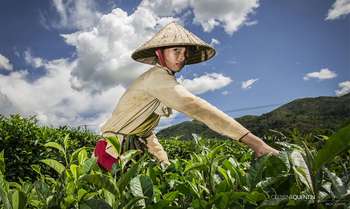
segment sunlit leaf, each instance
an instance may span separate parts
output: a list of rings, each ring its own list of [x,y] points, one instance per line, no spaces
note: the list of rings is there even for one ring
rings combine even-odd
[[[148,201],[143,200],[139,201],[141,202],[143,206],[146,206],[146,202],[150,202],[151,199],[152,201],[153,195],[153,185],[152,180],[147,176],[139,175],[135,177],[130,181],[130,185],[131,193],[136,197],[147,197],[148,199]]]
[[[65,152],[65,151],[63,147],[59,144],[55,142],[49,142],[43,145],[46,147],[48,147],[56,149],[62,153],[64,156]]]
[[[47,165],[52,168],[57,172],[60,174],[65,170],[65,166],[61,163],[55,160],[51,159],[43,159],[45,160],[41,160],[39,161]]]
[[[3,174],[5,174],[5,162],[4,155],[4,151],[3,149],[0,153],[0,175]]]
[[[311,177],[311,171],[305,162],[305,161],[301,153],[297,150],[293,150],[291,154],[290,153],[290,158],[293,165],[293,169],[295,173],[297,178],[306,186],[310,189],[309,190],[313,192],[314,190]]]
[[[325,169],[325,173],[326,173],[328,177],[331,181],[332,188],[337,199],[340,199],[345,193],[346,195],[347,190],[346,185],[344,183],[335,173],[331,172],[327,169]]]
[[[12,200],[12,209],[25,209],[26,202],[26,198],[25,194],[22,191],[16,190],[12,193],[11,202]]]
[[[69,134],[70,133],[66,134],[63,141],[65,150],[68,150],[69,146]]]

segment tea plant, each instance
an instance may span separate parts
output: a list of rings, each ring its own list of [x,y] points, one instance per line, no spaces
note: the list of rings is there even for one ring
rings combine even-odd
[[[30,169],[31,173],[26,175],[36,176],[33,181],[29,179],[13,181],[6,178],[8,157],[3,150],[0,154],[0,207],[7,209],[34,208],[75,208],[88,209],[93,208],[104,209],[139,208],[155,209],[160,208],[188,208],[195,209],[206,208],[210,209],[215,208],[221,209],[232,208],[350,208],[350,179],[348,173],[349,167],[347,161],[336,161],[339,157],[342,159],[349,155],[350,141],[350,124],[331,136],[314,136],[323,138],[322,145],[314,146],[310,139],[303,141],[303,136],[296,134],[289,136],[281,134],[276,138],[267,137],[270,141],[274,140],[275,144],[282,152],[276,156],[268,155],[255,159],[253,153],[243,145],[233,141],[204,139],[193,134],[193,141],[180,141],[176,139],[167,139],[161,141],[169,155],[171,163],[168,167],[162,167],[147,151],[141,155],[140,151],[132,150],[122,154],[121,160],[114,164],[111,172],[106,172],[99,167],[93,154],[93,146],[87,145],[76,147],[76,137],[67,132],[61,140],[43,142],[42,147],[51,153],[31,164]],[[119,140],[114,137],[107,138],[113,145],[116,152],[120,154],[120,147]]]

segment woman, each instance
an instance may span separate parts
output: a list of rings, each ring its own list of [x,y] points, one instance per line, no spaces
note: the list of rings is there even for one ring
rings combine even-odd
[[[183,113],[190,117],[202,122],[211,129],[221,134],[242,142],[246,144],[255,151],[257,157],[269,153],[277,154],[279,152],[268,145],[232,118],[204,100],[192,94],[176,81],[175,74],[181,70],[186,65],[193,64],[205,61],[209,59],[215,55],[215,49],[187,30],[175,22],[172,22],[159,31],[155,36],[140,47],[131,55],[133,59],[140,62],[155,65],[144,73],[134,81],[120,99],[112,115],[101,128],[101,132],[104,137],[117,135],[121,141],[122,147],[122,152],[131,149],[147,150],[159,160],[161,164],[168,165],[170,164],[166,153],[154,133],[154,129],[158,124],[161,116],[167,117],[171,114],[173,109]],[[99,165],[107,170],[111,169],[113,163],[117,161],[118,157],[109,144],[104,140],[99,140],[96,146],[95,155],[97,156]]]

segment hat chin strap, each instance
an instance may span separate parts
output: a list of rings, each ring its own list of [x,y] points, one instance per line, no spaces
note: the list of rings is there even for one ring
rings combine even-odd
[[[159,48],[155,50],[155,52],[157,56],[160,65],[166,68],[167,71],[173,75],[176,73],[173,71],[166,65],[164,55],[162,49]]]
[[[167,67],[165,61],[162,50],[159,48],[157,49],[156,49],[155,53],[156,53],[158,60],[162,66]]]

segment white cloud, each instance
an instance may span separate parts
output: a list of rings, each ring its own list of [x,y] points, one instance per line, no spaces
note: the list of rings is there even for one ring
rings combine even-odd
[[[17,112],[17,109],[14,104],[10,101],[8,97],[0,91],[0,114],[3,115],[7,116],[9,115]]]
[[[336,95],[339,96],[346,95],[344,94],[350,93],[350,81],[345,81],[338,84],[338,85],[340,89],[335,91]]]
[[[212,38],[211,41],[210,45],[212,45],[212,46],[220,44],[220,41],[214,38]]]
[[[228,93],[230,92],[226,90],[222,92],[221,93],[221,94],[226,95],[230,94]]]
[[[224,87],[231,83],[232,81],[230,77],[227,77],[221,74],[215,73],[209,73],[211,74],[206,74],[199,77],[197,77],[191,80],[192,79],[185,79],[181,76],[178,80],[182,85],[190,91],[195,94],[200,94],[204,93],[208,91],[213,91]]]
[[[226,63],[231,64],[235,64],[239,63],[235,60],[229,60],[227,61],[226,62]]]
[[[245,25],[250,26],[256,25],[258,22],[259,21],[255,20],[253,21],[245,22]]]
[[[78,90],[87,89],[94,91],[102,91],[118,84],[126,85],[147,69],[149,65],[140,64],[131,59],[131,53],[141,44],[152,37],[157,30],[169,22],[174,20],[174,18],[160,18],[145,8],[139,6],[135,12],[129,15],[124,11],[118,8],[113,10],[110,14],[103,15],[98,23],[92,30],[86,31],[79,31],[75,33],[62,35],[67,43],[75,47],[77,56],[77,64],[72,71],[71,83],[73,88]]]
[[[41,123],[53,125],[64,125],[69,124],[75,126],[83,124],[93,124],[96,126],[108,116],[114,107],[120,97],[125,90],[125,88],[119,85],[109,89],[99,94],[92,94],[86,91],[82,92],[76,91],[70,87],[70,73],[76,64],[76,62],[70,62],[65,59],[57,59],[44,64],[47,74],[32,82],[27,80],[28,71],[14,71],[7,75],[0,75],[0,90],[2,93],[2,98],[6,98],[7,103],[17,108],[15,110],[11,110],[11,112],[15,111],[25,116],[32,115],[37,115]],[[95,129],[99,127],[90,127]]]
[[[27,64],[28,64],[35,68],[43,67],[46,61],[43,59],[39,57],[33,57],[30,51],[31,50],[26,50],[24,53],[24,58]]]
[[[55,8],[60,17],[58,22],[51,22],[51,25],[57,28],[84,29],[94,26],[102,15],[101,13],[97,11],[97,6],[94,0],[52,0],[53,7]],[[42,25],[47,28],[47,21],[45,21],[46,17],[40,12],[40,19],[41,23],[45,23]]]
[[[247,26],[258,23],[256,21],[250,22],[248,16],[251,14],[253,14],[255,9],[259,7],[258,0],[223,0],[219,3],[215,1],[209,0],[203,0],[199,1],[191,0],[157,0],[153,1],[149,0],[144,0],[140,5],[147,9],[152,11],[159,16],[172,16],[177,15],[184,11],[187,9],[191,9],[194,17],[193,22],[201,25],[205,32],[209,32],[217,26],[222,26],[228,34],[232,34],[236,31],[247,22]]]
[[[155,131],[158,132],[158,131],[168,127],[174,125],[174,123],[177,118],[180,114],[181,113],[175,110],[172,110],[173,114],[168,117],[161,117],[159,124],[156,128]]]
[[[23,70],[19,71],[14,71],[8,75],[0,75],[0,90],[2,94],[2,102],[6,99],[6,103],[18,107],[15,111],[24,115],[37,115],[40,121],[45,124],[58,125],[69,124],[74,126],[82,124],[92,124],[96,127],[90,127],[96,130],[100,124],[108,118],[120,97],[125,90],[125,86],[150,66],[137,63],[130,58],[131,52],[142,43],[151,37],[158,30],[173,19],[168,17],[160,18],[151,11],[139,6],[135,12],[129,15],[121,9],[115,9],[110,13],[102,16],[95,26],[89,29],[82,25],[77,28],[84,28],[74,33],[62,35],[67,44],[73,45],[76,49],[75,57],[52,60],[46,60],[42,58],[33,56],[30,50],[24,52],[25,62],[35,68],[40,67],[46,69],[46,74],[32,82],[28,79],[30,71]],[[71,1],[55,1],[62,20],[62,25],[75,20],[71,17],[70,5],[77,7],[78,3]]]
[[[259,80],[260,79],[248,79],[250,80],[243,81],[241,87],[243,89],[250,89],[255,82]]]
[[[9,59],[1,54],[0,55],[0,69],[2,69],[9,70],[9,71],[13,70],[13,65],[11,64]]]
[[[340,16],[344,16],[350,13],[350,0],[336,0],[334,4],[333,4],[331,9],[329,9],[326,19],[327,20],[332,20],[342,17]]]
[[[8,75],[0,75],[0,87],[2,101],[6,101],[6,106],[17,106],[16,112],[26,115],[38,115],[39,121],[45,124],[58,125],[69,124],[74,126],[82,124],[93,124],[95,129],[108,118],[120,97],[125,90],[125,86],[150,66],[137,63],[130,58],[130,53],[142,43],[153,36],[153,34],[166,24],[175,19],[170,17],[160,18],[151,11],[141,7],[137,8],[134,13],[129,15],[121,9],[115,9],[110,13],[102,16],[90,30],[85,24],[77,22],[77,17],[73,16],[73,9],[79,10],[82,2],[64,1],[55,1],[55,5],[60,13],[62,26],[70,23],[81,29],[74,33],[62,35],[67,43],[76,48],[75,57],[48,61],[42,58],[33,56],[29,49],[23,53],[25,62],[35,68],[42,67],[48,72],[33,82],[27,79],[30,72],[25,70],[14,71]],[[6,69],[12,68],[7,65]]]
[[[162,17],[167,16],[173,16],[182,12],[182,11],[190,6],[190,0],[142,0],[139,7],[141,7],[147,9],[151,11],[155,14]]]
[[[203,27],[204,31],[210,32],[214,27],[218,26],[222,26],[228,34],[231,34],[238,30],[245,22],[249,20],[248,16],[253,13],[254,13],[254,9],[258,8],[259,6],[258,0],[224,0],[219,3],[215,1],[210,0],[196,1],[191,1],[193,9],[194,17],[194,22],[199,24]]]
[[[322,69],[318,72],[314,72],[308,73],[302,78],[305,80],[309,80],[311,78],[316,78],[320,80],[323,80],[335,78],[338,75],[333,71],[332,71],[327,68],[323,68],[325,69]]]

